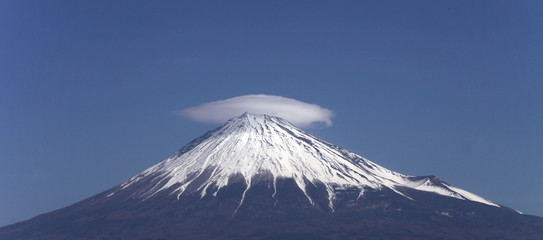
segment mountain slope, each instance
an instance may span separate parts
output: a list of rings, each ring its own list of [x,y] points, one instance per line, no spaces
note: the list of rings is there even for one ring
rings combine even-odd
[[[125,182],[104,192],[65,208],[38,216],[30,220],[0,228],[0,239],[240,239],[486,239],[543,239],[543,218],[525,215],[448,184],[433,176],[409,176],[386,169],[358,155],[325,142],[298,129],[283,119],[264,115],[245,114],[230,120],[223,126],[196,139],[171,156]]]

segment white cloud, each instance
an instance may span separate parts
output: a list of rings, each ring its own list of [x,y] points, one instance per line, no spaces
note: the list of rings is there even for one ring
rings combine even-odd
[[[295,125],[302,128],[311,126],[314,124],[325,124],[327,127],[332,125],[331,117],[334,115],[332,111],[314,104],[305,103],[294,99],[278,96],[259,94],[261,95],[250,95],[240,96],[223,100],[215,101],[202,104],[198,106],[187,108],[179,111],[179,114],[195,121],[211,123],[223,123],[231,118],[239,116],[246,112],[257,114],[265,114],[283,118]]]

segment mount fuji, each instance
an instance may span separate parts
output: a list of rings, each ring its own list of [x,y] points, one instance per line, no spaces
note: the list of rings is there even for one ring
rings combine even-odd
[[[231,119],[222,126],[194,140],[169,157],[123,183],[99,194],[67,207],[18,223],[0,228],[0,239],[543,239],[543,218],[527,215],[451,185],[434,176],[410,176],[386,169],[356,154],[326,142],[304,132],[283,119],[271,116],[246,113]]]

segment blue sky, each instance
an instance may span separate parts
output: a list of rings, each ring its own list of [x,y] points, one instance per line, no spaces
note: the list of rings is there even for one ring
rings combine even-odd
[[[495,202],[532,214],[543,216],[543,160],[543,67],[543,2],[537,1],[160,1],[0,1],[0,226],[12,223],[71,204],[117,185],[156,163],[216,125],[199,123],[178,117],[174,112],[202,103],[249,94],[266,94],[282,96],[322,106],[335,112],[333,127],[307,130],[316,136],[357,153],[389,169],[412,175],[435,175],[449,183],[475,193]]]

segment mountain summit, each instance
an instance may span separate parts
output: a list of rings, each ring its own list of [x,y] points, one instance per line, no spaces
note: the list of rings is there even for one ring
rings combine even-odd
[[[543,219],[522,214],[446,183],[434,176],[409,176],[386,169],[358,155],[321,140],[302,131],[283,119],[271,116],[246,113],[231,119],[224,125],[194,140],[174,154],[127,181],[102,193],[65,208],[16,224],[0,228],[0,239],[210,239],[412,239],[417,238],[480,239],[484,237],[498,237],[502,239],[538,239],[543,236]]]
[[[391,171],[348,151],[323,141],[302,131],[283,119],[266,115],[257,115],[246,113],[241,116],[231,119],[222,127],[195,140],[175,154],[121,185],[123,189],[134,186],[141,190],[134,197],[148,198],[162,191],[179,197],[185,194],[198,193],[203,197],[209,194],[216,196],[219,191],[234,179],[243,181],[246,187],[239,204],[243,203],[245,193],[250,190],[252,184],[264,181],[271,181],[275,196],[277,189],[277,179],[292,179],[307,198],[310,204],[314,200],[307,192],[307,185],[321,185],[325,187],[331,211],[337,190],[352,189],[359,190],[359,196],[363,195],[365,189],[379,190],[385,188],[391,190],[404,197],[412,199],[401,190],[407,188],[431,192],[460,199],[475,201],[498,207],[498,205],[466,191],[449,185],[432,176],[428,177],[414,177]]]

